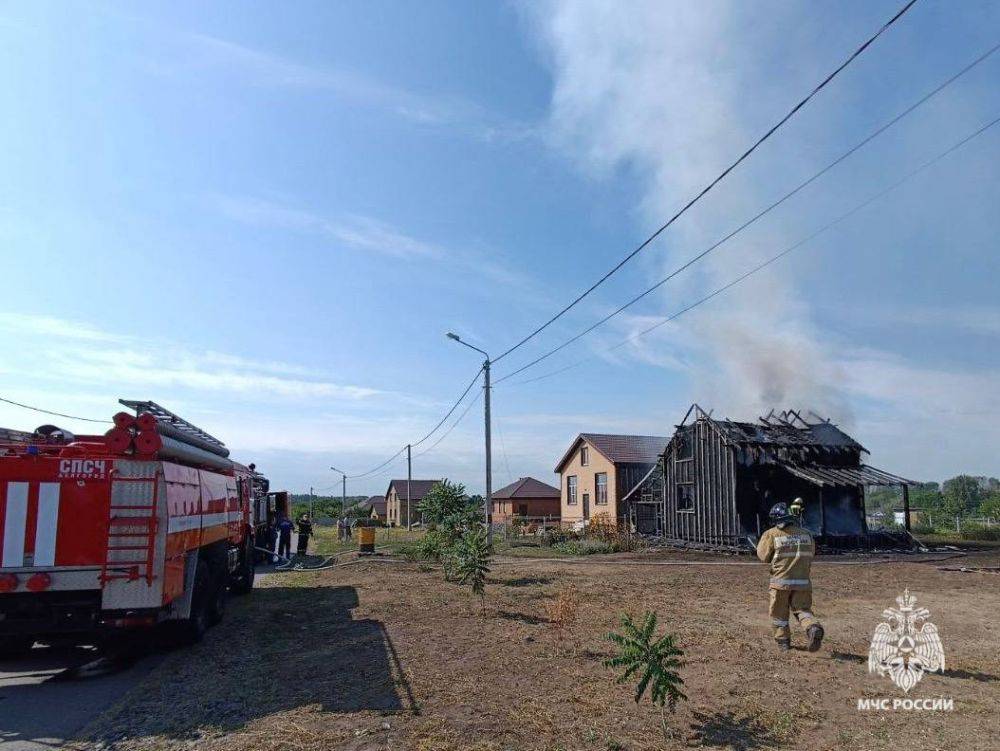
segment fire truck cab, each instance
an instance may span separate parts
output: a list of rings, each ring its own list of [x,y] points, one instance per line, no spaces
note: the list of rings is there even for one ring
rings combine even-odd
[[[256,539],[262,539],[267,521],[258,511],[267,507],[268,481],[253,469],[231,460],[223,443],[153,402],[120,401],[135,411],[115,414],[115,427],[102,436],[76,436],[48,425],[32,433],[0,430],[0,651],[9,653],[29,649],[35,641],[72,640],[95,643],[123,630],[161,626],[187,641],[198,641],[208,627],[222,618],[228,593],[248,593],[253,587]]]

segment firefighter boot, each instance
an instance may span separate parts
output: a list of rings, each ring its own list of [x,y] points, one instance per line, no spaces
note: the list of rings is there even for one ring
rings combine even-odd
[[[808,641],[808,651],[815,652],[819,650],[824,636],[824,631],[822,626],[818,624],[814,624],[809,627],[807,631]]]

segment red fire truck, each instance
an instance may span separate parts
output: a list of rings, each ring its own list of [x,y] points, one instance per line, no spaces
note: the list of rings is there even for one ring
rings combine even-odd
[[[187,641],[197,641],[223,614],[227,592],[246,593],[253,587],[256,540],[262,540],[269,515],[288,511],[271,507],[275,501],[287,503],[287,494],[268,492],[268,481],[253,468],[230,460],[225,444],[152,401],[120,401],[133,411],[115,414],[113,428],[103,435],[76,435],[48,425],[30,434],[0,429],[0,649],[8,653],[28,649],[37,641],[71,638],[97,642],[120,630],[161,626]]]

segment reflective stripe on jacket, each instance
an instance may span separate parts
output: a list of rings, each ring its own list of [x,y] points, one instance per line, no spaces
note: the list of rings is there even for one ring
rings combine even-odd
[[[811,589],[810,572],[811,564],[815,554],[815,544],[809,531],[791,523],[783,528],[775,527],[768,530],[762,535],[757,547],[758,558],[763,562],[770,563],[771,571],[770,587],[774,589],[789,590],[799,589],[806,590]]]

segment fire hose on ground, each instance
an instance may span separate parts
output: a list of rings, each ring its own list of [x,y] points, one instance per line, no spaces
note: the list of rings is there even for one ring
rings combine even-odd
[[[274,558],[279,558],[282,562],[274,566],[274,572],[296,571],[300,572],[325,570],[350,565],[364,561],[374,561],[392,563],[407,562],[406,559],[379,557],[362,557],[343,563],[330,564],[330,561],[345,555],[356,554],[356,551],[343,551],[327,557],[317,566],[304,566],[300,563],[297,564],[289,558],[280,555],[271,550],[259,547],[254,548]],[[375,550],[386,550],[383,546]]]

